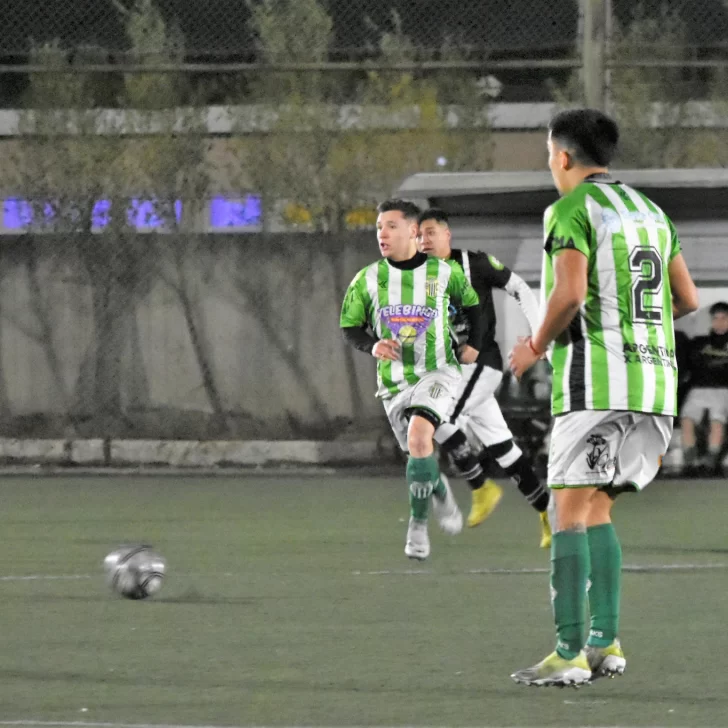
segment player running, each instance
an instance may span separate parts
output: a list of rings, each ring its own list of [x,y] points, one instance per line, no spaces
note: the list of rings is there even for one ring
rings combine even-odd
[[[534,685],[577,685],[599,676],[621,674],[627,663],[618,638],[621,578],[621,547],[611,520],[611,508],[618,493],[640,491],[654,479],[670,441],[676,408],[677,372],[673,320],[698,308],[697,291],[686,266],[674,226],[664,212],[646,196],[612,177],[608,170],[620,137],[616,123],[598,110],[582,109],[558,113],[548,128],[549,167],[562,198],[546,210],[542,293],[545,305],[544,319],[533,336],[516,344],[508,358],[512,371],[519,378],[547,352],[553,367],[552,408],[554,419],[548,465],[548,483],[555,501],[555,530],[552,543],[551,593],[558,640],[555,651],[536,665],[511,675],[516,682]],[[591,622],[585,645],[586,585]]]
[[[442,530],[455,534],[462,529],[462,516],[434,454],[433,436],[437,427],[449,418],[461,378],[460,369],[449,333],[448,310],[451,300],[461,306],[473,329],[473,341],[480,341],[480,319],[477,295],[465,277],[459,265],[427,256],[416,249],[418,207],[409,201],[389,200],[378,206],[377,235],[383,259],[368,266],[358,273],[347,290],[341,313],[340,323],[346,343],[377,358],[378,396],[382,399],[386,413],[398,443],[409,455],[406,471],[411,513],[404,552],[410,558],[424,560],[430,554],[427,520],[430,497]],[[461,361],[472,362],[479,356],[476,349],[466,345],[461,353]]]
[[[450,422],[443,423],[436,431],[435,438],[466,478],[472,490],[472,503],[467,522],[470,527],[477,526],[492,512],[502,497],[502,489],[491,480],[486,479],[481,465],[472,455],[466,432],[471,432],[474,438],[514,481],[523,495],[539,514],[541,526],[541,548],[548,548],[552,540],[547,511],[549,496],[525,455],[515,443],[494,395],[503,377],[503,360],[496,339],[496,316],[492,293],[493,288],[503,289],[517,301],[533,332],[538,326],[538,301],[525,282],[491,255],[453,248],[451,230],[446,212],[432,207],[419,215],[418,249],[422,252],[459,263],[479,297],[482,320],[482,337],[479,343],[473,341],[466,317],[457,309],[452,323],[459,340],[469,341],[480,350],[476,363],[463,365],[463,378],[457,396],[457,403]]]

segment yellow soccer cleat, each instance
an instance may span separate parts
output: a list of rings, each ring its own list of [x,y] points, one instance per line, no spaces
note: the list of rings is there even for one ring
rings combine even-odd
[[[577,686],[590,683],[592,672],[583,649],[573,660],[567,660],[559,656],[557,652],[552,653],[535,666],[515,672],[511,676],[514,681],[521,684],[537,686]]]
[[[551,547],[552,537],[552,533],[547,512],[543,512],[539,514],[541,525],[541,532],[540,549],[548,549]]]
[[[482,487],[472,491],[472,500],[471,509],[467,521],[468,528],[477,526],[485,520],[495,509],[502,498],[503,492],[501,487],[491,480],[487,480]]]

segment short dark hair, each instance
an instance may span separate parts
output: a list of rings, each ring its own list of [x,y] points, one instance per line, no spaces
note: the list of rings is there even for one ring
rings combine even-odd
[[[710,316],[713,316],[718,313],[728,313],[728,303],[724,301],[714,303],[710,308],[709,311]]]
[[[381,202],[377,207],[377,213],[380,214],[392,211],[400,211],[403,215],[405,219],[416,221],[420,212],[420,208],[414,203],[410,201],[401,199],[393,198]]]
[[[552,138],[561,146],[570,151],[576,162],[584,166],[594,166],[605,167],[610,164],[615,154],[619,140],[619,129],[617,123],[603,112],[593,109],[573,109],[560,112],[549,122],[549,130]]]
[[[449,218],[446,212],[440,208],[432,207],[420,213],[418,217],[418,223],[419,225],[428,220],[434,220],[435,222],[449,226]]]

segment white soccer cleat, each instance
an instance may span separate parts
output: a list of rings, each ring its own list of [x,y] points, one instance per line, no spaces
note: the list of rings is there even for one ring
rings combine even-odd
[[[454,535],[462,532],[463,522],[463,517],[455,499],[446,476],[442,473],[439,478],[446,490],[445,498],[441,500],[433,492],[432,499],[432,505],[434,514],[438,521],[440,528],[446,533]]]
[[[626,659],[620,643],[619,639],[615,639],[613,643],[607,647],[602,648],[591,646],[587,646],[585,650],[587,659],[594,678],[601,677],[605,677],[614,678],[615,676],[624,674],[626,666]]]
[[[423,561],[430,555],[430,545],[426,521],[417,520],[410,517],[406,543],[404,551],[408,558]]]

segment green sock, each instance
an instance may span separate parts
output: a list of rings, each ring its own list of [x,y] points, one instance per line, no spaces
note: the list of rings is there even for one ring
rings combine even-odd
[[[618,634],[621,585],[622,552],[619,540],[612,524],[609,523],[589,528],[587,532],[591,565],[590,587],[588,595],[591,621],[588,644],[597,647],[606,647],[616,639]]]
[[[426,520],[429,506],[429,499],[439,482],[439,467],[436,459],[432,456],[417,458],[410,456],[408,460],[406,472],[409,491],[410,509],[411,516],[418,520]]]
[[[568,530],[555,533],[552,538],[551,561],[551,576],[552,600],[558,639],[556,650],[561,657],[570,660],[577,656],[584,646],[584,631],[586,600],[586,585],[589,572],[589,551],[586,533]]]

